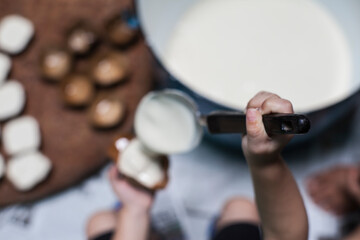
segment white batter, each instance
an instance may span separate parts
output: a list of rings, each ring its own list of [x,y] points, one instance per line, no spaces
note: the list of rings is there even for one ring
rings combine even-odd
[[[199,133],[202,129],[198,126],[196,117],[189,107],[178,100],[178,98],[165,94],[155,94],[151,93],[144,97],[138,107],[135,118],[135,130],[138,137],[147,148],[154,152],[164,154],[169,154],[180,153],[188,151],[197,145],[201,137]]]
[[[179,22],[167,44],[166,51],[161,58],[166,67],[179,79],[197,92],[218,102],[237,109],[244,109],[249,99],[260,90],[264,90],[274,92],[292,101],[297,112],[309,111],[330,105],[344,98],[351,85],[352,71],[352,64],[347,41],[336,22],[324,8],[310,0],[202,0],[189,9]]]

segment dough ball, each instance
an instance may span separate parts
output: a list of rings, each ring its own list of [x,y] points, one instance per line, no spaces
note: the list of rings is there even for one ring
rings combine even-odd
[[[79,22],[76,24],[68,31],[67,36],[67,45],[69,50],[73,53],[77,55],[85,55],[91,52],[97,43],[98,42],[98,38],[97,34],[92,28],[90,25],[84,22]]]
[[[87,76],[83,74],[74,73],[69,75],[62,81],[61,88],[61,94],[64,101],[67,105],[75,107],[80,107],[87,106],[91,102],[94,97],[95,93],[95,89],[93,84],[91,80]]]
[[[118,98],[113,96],[100,96],[93,102],[90,108],[89,115],[89,119],[92,125],[97,128],[105,129],[113,127],[119,125],[123,121],[126,116],[126,106],[124,102]]]
[[[110,52],[98,55],[92,64],[91,75],[97,85],[104,87],[108,87],[125,81],[129,74],[129,64],[127,56],[119,52],[115,51]]]
[[[107,39],[113,44],[117,46],[126,46],[132,44],[139,36],[140,31],[139,30],[139,25],[136,19],[136,15],[133,11],[125,10],[111,18],[105,25],[106,35]]]
[[[41,73],[43,77],[51,82],[59,82],[68,74],[69,74],[73,67],[73,58],[69,51],[63,48],[59,47],[53,47],[44,49],[40,56],[39,66],[40,66]]]

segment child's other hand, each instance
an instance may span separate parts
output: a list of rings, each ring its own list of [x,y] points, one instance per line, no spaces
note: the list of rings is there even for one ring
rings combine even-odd
[[[250,100],[247,106],[246,117],[247,134],[242,137],[242,145],[243,151],[248,161],[250,161],[254,164],[267,164],[273,160],[278,159],[282,150],[292,137],[291,135],[284,135],[268,136],[264,128],[261,115],[275,113],[293,113],[293,108],[290,101],[283,99],[276,95],[268,92],[259,92],[255,97]]]
[[[110,167],[108,174],[109,179],[112,187],[115,193],[125,208],[133,212],[140,213],[147,213],[150,209],[152,205],[153,201],[153,193],[145,191],[146,190],[139,189],[130,184],[129,182],[124,179],[119,177],[119,174],[116,165]]]

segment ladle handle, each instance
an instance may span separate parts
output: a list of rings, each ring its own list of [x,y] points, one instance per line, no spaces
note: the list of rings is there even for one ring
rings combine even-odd
[[[307,117],[303,115],[293,114],[269,114],[267,115],[263,115],[263,121],[265,129],[268,135],[285,134],[303,134],[307,133],[310,129],[310,121]],[[214,112],[207,116],[206,115],[206,119],[208,131],[212,134],[241,133],[246,135],[246,118],[245,114],[240,113],[236,112],[219,112]]]

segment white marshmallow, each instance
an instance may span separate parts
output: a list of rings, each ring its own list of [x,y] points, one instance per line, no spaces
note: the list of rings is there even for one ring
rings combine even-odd
[[[5,162],[3,157],[0,153],[0,179],[2,178],[5,172]]]
[[[153,155],[145,150],[141,142],[137,139],[133,139],[125,149],[119,157],[118,162],[118,170],[123,174],[134,179],[146,187],[150,188],[154,187],[165,179],[165,173],[159,161],[157,156]]]
[[[40,147],[41,141],[41,136],[39,126],[37,120],[30,116],[25,116],[13,120],[5,124],[3,131],[3,143],[5,151],[10,155],[13,155],[25,152],[31,150],[36,150]]]
[[[6,120],[20,114],[24,107],[26,99],[25,91],[23,87],[19,82],[11,80],[3,84],[0,88],[0,121]]]
[[[143,184],[145,186],[150,188],[155,187],[155,186],[163,181],[165,177],[164,171],[159,163],[156,159],[151,159],[152,163],[148,165],[148,167],[143,171],[138,174],[137,178],[136,178],[138,182]]]
[[[0,54],[0,85],[5,81],[10,71],[11,67],[11,61],[9,57],[8,56],[1,53]]]
[[[27,45],[34,34],[34,26],[32,22],[25,18],[19,15],[8,15],[1,20],[0,25],[0,49],[11,54],[15,54],[19,53],[24,50]]]
[[[31,152],[19,155],[9,160],[7,167],[6,174],[7,178],[11,181],[18,190],[22,191],[26,191],[31,189],[44,180],[48,175],[51,169],[52,165],[50,160],[40,152],[34,151],[36,152]]]

